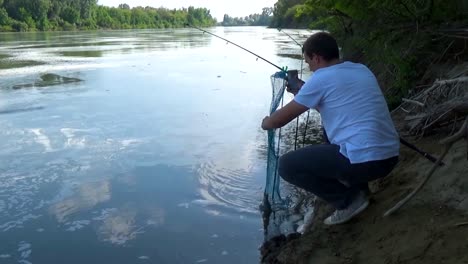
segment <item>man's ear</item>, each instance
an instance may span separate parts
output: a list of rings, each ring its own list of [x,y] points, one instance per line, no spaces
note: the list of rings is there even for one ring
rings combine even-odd
[[[317,63],[319,63],[323,60],[322,56],[315,54],[313,54],[312,58],[316,60]]]
[[[315,54],[314,59],[315,59],[317,64],[320,65],[322,65],[322,63],[327,63],[327,61],[322,57],[324,56],[316,55]]]

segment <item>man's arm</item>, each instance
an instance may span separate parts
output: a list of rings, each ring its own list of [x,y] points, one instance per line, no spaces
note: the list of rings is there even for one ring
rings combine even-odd
[[[264,117],[262,124],[262,129],[267,130],[275,128],[279,128],[282,127],[300,115],[309,109],[309,108],[298,103],[293,100],[285,106],[271,114],[271,116]]]

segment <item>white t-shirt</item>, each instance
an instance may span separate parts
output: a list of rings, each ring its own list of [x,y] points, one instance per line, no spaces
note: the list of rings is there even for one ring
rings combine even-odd
[[[324,127],[330,142],[340,146],[340,153],[349,159],[351,163],[359,163],[376,160],[381,160],[399,155],[399,137],[392,120],[384,97],[373,73],[365,65],[349,62],[344,62],[331,66],[318,69],[305,83],[294,99],[298,103],[307,107],[317,109],[320,113]]]

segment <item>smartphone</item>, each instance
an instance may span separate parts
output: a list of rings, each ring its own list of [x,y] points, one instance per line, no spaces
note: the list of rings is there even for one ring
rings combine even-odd
[[[298,76],[298,70],[289,70],[287,73],[288,81],[291,80],[295,80],[299,79]]]
[[[288,91],[293,93],[297,93],[300,89],[302,86],[302,85],[304,82],[298,78],[298,70],[289,70],[287,73],[287,81]]]

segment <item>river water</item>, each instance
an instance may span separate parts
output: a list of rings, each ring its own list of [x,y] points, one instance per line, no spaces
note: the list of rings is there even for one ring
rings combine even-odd
[[[258,263],[259,255],[258,248],[263,240],[262,222],[257,208],[262,199],[266,168],[266,132],[260,129],[260,122],[268,112],[271,96],[270,77],[277,69],[234,46],[195,29],[33,33],[0,33],[0,263]],[[276,30],[259,27],[219,28],[208,29],[253,51],[279,65],[297,69],[301,67],[300,48],[284,34]],[[308,32],[289,31],[300,40]]]

